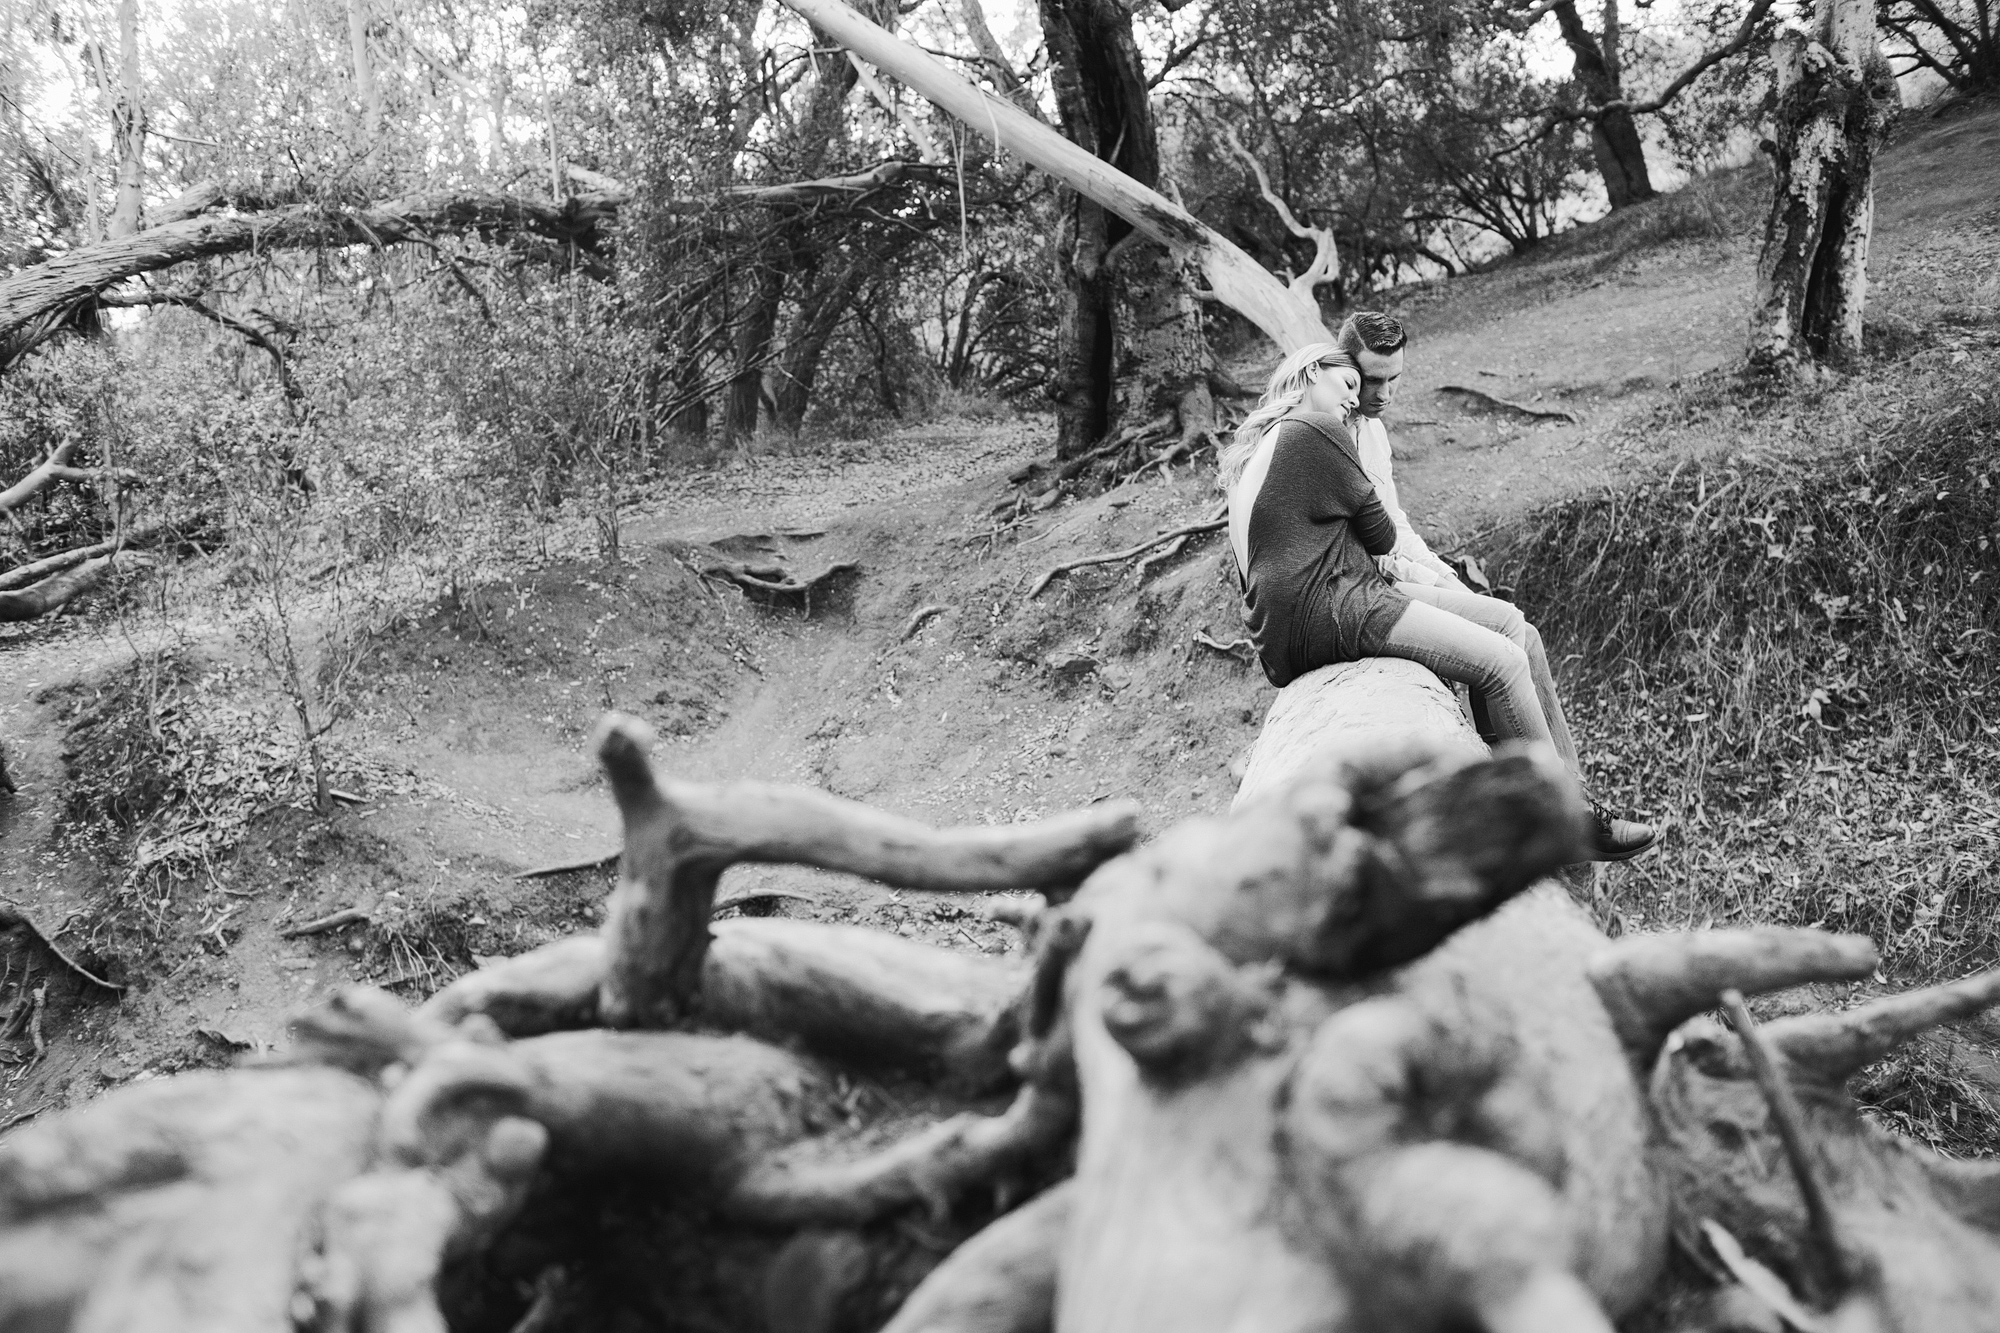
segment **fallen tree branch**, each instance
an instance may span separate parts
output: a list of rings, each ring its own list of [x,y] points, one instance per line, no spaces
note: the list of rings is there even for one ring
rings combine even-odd
[[[1532,419],[1545,420],[1563,420],[1573,424],[1580,424],[1580,418],[1573,412],[1567,409],[1543,409],[1499,397],[1478,389],[1459,385],[1442,385],[1438,392],[1460,394],[1486,407],[1512,412]]]
[[[192,260],[247,252],[394,244],[442,233],[474,232],[487,237],[536,234],[594,254],[600,245],[600,227],[617,215],[617,202],[584,195],[558,204],[496,193],[427,192],[400,197],[365,209],[332,210],[316,205],[297,205],[233,216],[207,213],[131,235],[84,246],[0,280],[0,374],[57,331],[68,311],[124,280]]]
[[[70,570],[52,576],[25,588],[0,592],[0,623],[16,623],[35,619],[57,610],[100,584],[111,570],[115,554],[89,560]],[[137,566],[149,563],[145,558],[128,556],[127,563]]]
[[[77,437],[72,436],[58,445],[43,462],[12,486],[0,491],[0,513],[9,513],[55,481],[80,443]]]
[[[24,909],[8,901],[0,900],[0,930],[19,928],[24,929],[61,963],[74,974],[106,990],[120,992],[127,989],[122,985],[108,981],[84,967],[53,942],[51,938]]]
[[[1038,596],[1056,577],[1086,567],[1123,561],[1142,554],[1156,547],[1181,538],[1220,530],[1226,526],[1227,518],[1218,516],[1206,519],[1156,536],[1126,549],[1058,564],[1042,574],[1027,595],[1030,600]]]
[[[185,309],[237,334],[270,356],[282,391],[287,399],[302,403],[305,394],[291,373],[286,352],[264,332],[249,324],[221,312],[191,296],[158,292],[144,292],[131,294],[99,295],[98,305],[108,308],[142,308],[158,306],[171,306]]]
[[[97,557],[111,554],[118,549],[129,550],[142,548],[165,536],[178,535],[183,529],[208,522],[209,515],[198,514],[189,518],[156,520],[127,533],[121,541],[116,537],[88,546],[75,548],[17,566],[0,573],[0,591],[23,587]]]
[[[351,906],[297,926],[281,931],[281,938],[299,938],[338,929],[348,925],[371,922],[372,916],[368,909],[357,906]]]

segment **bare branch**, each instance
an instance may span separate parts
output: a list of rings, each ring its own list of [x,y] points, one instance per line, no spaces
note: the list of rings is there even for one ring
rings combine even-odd
[[[1634,114],[1648,114],[1657,112],[1669,104],[1683,90],[1711,68],[1747,48],[1753,39],[1757,25],[1771,9],[1774,0],[1754,0],[1737,30],[1728,43],[1706,54],[1685,69],[1655,97],[1638,103],[1610,102],[1598,109],[1600,115],[1623,106]]]
[[[291,373],[285,351],[261,330],[214,309],[191,296],[160,291],[99,296],[97,304],[110,308],[137,308],[157,306],[172,306],[188,310],[242,337],[271,356],[281,388],[287,398],[295,401],[303,401],[305,395]]]
[[[1286,227],[1295,236],[1313,241],[1315,245],[1315,256],[1304,271],[1288,280],[1292,289],[1309,294],[1317,284],[1335,279],[1339,270],[1339,258],[1334,235],[1329,229],[1307,226],[1300,221],[1286,202],[1273,187],[1260,161],[1244,146],[1233,125],[1224,123],[1224,134],[1232,149],[1248,166],[1255,178],[1262,196],[1275,210]]]

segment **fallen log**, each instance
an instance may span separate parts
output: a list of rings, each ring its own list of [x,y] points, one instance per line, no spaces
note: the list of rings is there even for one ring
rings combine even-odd
[[[58,610],[98,586],[112,571],[116,554],[89,559],[72,568],[50,576],[24,588],[0,591],[0,623],[13,623],[33,620]],[[126,561],[128,567],[137,567],[148,563],[145,557],[129,556]]]
[[[21,588],[100,556],[109,555],[118,550],[140,550],[166,539],[172,539],[189,529],[197,529],[208,524],[208,515],[198,514],[188,518],[156,520],[136,527],[123,536],[76,548],[12,567],[0,573],[0,591]]]

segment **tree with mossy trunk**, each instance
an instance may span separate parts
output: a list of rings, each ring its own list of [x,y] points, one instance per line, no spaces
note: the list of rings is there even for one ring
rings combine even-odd
[[[1821,364],[1840,366],[1855,359],[1861,351],[1868,257],[1873,218],[1872,165],[1887,125],[1900,101],[1894,76],[1877,43],[1874,0],[1828,0],[1812,31],[1786,30],[1775,42],[1774,193],[1759,262],[1747,357],[1754,371],[1789,374]]]

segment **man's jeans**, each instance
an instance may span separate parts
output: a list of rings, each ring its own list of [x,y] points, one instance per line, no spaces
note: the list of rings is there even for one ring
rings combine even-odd
[[[1413,602],[1390,632],[1383,652],[1418,662],[1442,678],[1467,684],[1474,693],[1475,706],[1483,702],[1496,737],[1551,742],[1573,775],[1581,777],[1574,743],[1558,698],[1539,633],[1511,603],[1457,589],[1401,582],[1394,585]]]

